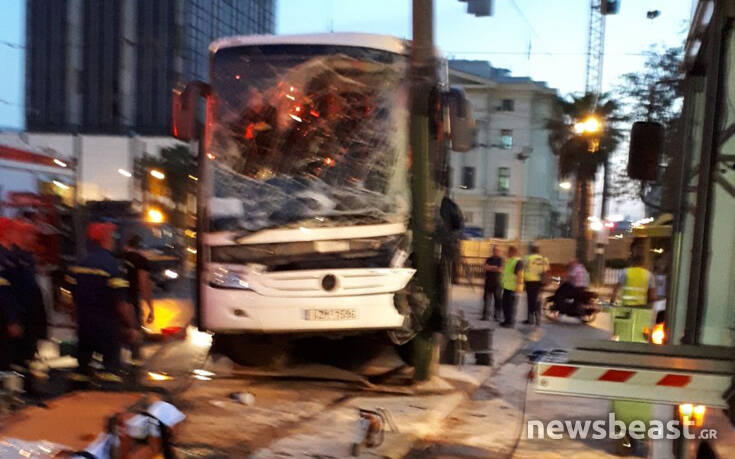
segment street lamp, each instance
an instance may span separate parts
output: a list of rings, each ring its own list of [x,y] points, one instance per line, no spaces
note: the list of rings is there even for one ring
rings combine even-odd
[[[564,190],[569,190],[573,187],[572,186],[571,182],[567,181],[565,181],[560,183],[559,182],[559,187]]]
[[[162,172],[156,169],[152,169],[150,172],[150,175],[155,178],[159,180],[161,180],[165,179],[165,174]]]
[[[585,119],[577,121],[573,126],[573,130],[577,135],[592,134],[598,134],[602,127],[602,124],[599,118],[593,115],[588,115]]]
[[[164,220],[164,215],[159,209],[153,208],[149,208],[147,212],[147,221],[151,223],[162,223]]]

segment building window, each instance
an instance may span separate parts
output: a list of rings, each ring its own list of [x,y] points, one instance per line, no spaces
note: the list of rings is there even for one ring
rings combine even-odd
[[[501,107],[501,111],[511,112],[514,111],[514,100],[512,99],[503,99],[502,102]]]
[[[475,183],[475,167],[464,167],[462,171],[462,180],[461,189],[474,189]]]
[[[493,237],[498,238],[507,238],[507,233],[508,213],[495,213],[494,217],[494,230]]]
[[[500,193],[507,194],[510,189],[510,168],[506,167],[498,167],[498,190]]]
[[[508,150],[512,149],[513,141],[513,131],[508,129],[502,129],[501,132],[501,148]]]

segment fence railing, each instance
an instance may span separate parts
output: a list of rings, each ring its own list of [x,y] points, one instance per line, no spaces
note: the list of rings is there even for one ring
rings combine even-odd
[[[465,256],[460,258],[455,266],[453,283],[458,284],[463,284],[482,285],[484,281],[484,264],[485,258],[481,257],[469,257]],[[620,269],[606,268],[603,279],[603,284],[607,286],[613,286],[618,283],[619,275],[622,270]],[[565,270],[565,265],[560,265],[552,264],[552,276],[562,276]]]
[[[607,286],[615,286],[618,282],[619,276],[622,269],[618,269],[606,268],[604,274],[603,280],[603,284]]]

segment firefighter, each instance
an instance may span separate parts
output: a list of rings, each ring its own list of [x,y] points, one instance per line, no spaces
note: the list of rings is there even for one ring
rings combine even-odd
[[[94,352],[102,353],[105,372],[100,375],[103,380],[119,382],[120,378],[116,375],[120,367],[120,352],[124,329],[135,328],[132,307],[126,302],[128,282],[124,279],[117,260],[113,254],[115,225],[111,223],[91,223],[86,230],[89,243],[88,255],[77,265],[71,267],[68,280],[72,285],[73,296],[76,307],[78,334],[78,371],[75,377],[85,381],[90,374],[89,364]]]
[[[502,297],[504,321],[501,323],[501,327],[510,328],[514,327],[515,315],[515,308],[516,294],[523,291],[523,262],[518,256],[518,249],[514,246],[510,246],[508,250],[508,258],[504,266],[502,273],[503,299]]]
[[[527,300],[527,319],[523,323],[527,325],[540,325],[540,319],[539,296],[549,269],[549,263],[545,256],[539,255],[539,248],[533,244],[530,249],[531,253],[526,257],[524,265],[525,266],[524,277]]]
[[[620,273],[618,283],[614,289],[611,298],[611,303],[615,303],[618,292],[622,290],[621,300],[623,306],[634,307],[646,307],[650,308],[656,300],[656,289],[655,276],[644,267],[644,257],[639,251],[635,251],[631,258],[631,267],[626,268]]]
[[[12,252],[18,267],[17,285],[15,289],[17,301],[23,312],[24,320],[23,324],[24,334],[19,346],[17,358],[15,363],[26,368],[35,355],[38,341],[47,337],[47,317],[41,289],[37,281],[35,261],[33,251],[36,247],[36,240],[37,234],[35,224],[22,220],[15,220],[13,226],[14,234]]]
[[[16,299],[13,289],[13,281],[17,267],[12,255],[11,227],[14,223],[9,219],[0,216],[0,371],[8,371],[13,359],[11,341],[21,338],[23,333],[21,325],[21,311]]]
[[[154,322],[154,311],[151,290],[150,269],[148,261],[141,252],[141,236],[134,234],[128,241],[124,249],[123,257],[127,280],[129,284],[128,293],[128,302],[133,306],[137,327],[139,330],[143,322],[141,302],[145,302],[148,308],[148,314],[146,315],[145,322],[148,326]],[[134,344],[131,347],[132,359],[139,362],[140,356],[140,347]]]

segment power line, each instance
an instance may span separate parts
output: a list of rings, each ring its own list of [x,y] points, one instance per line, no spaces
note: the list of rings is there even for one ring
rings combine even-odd
[[[515,0],[511,0],[511,3],[521,18],[528,26],[531,32],[538,40],[538,42],[543,43],[543,41],[540,36],[535,29],[530,21],[516,2]],[[531,42],[529,39],[529,48],[525,54],[529,57],[533,54],[535,54],[531,52]],[[554,59],[553,54],[547,53],[551,58],[553,63]]]
[[[527,24],[532,33],[540,40],[541,38],[534,28],[530,21],[528,19],[518,5],[515,0],[511,0],[511,3],[516,10],[520,16]]]
[[[0,44],[8,47],[14,49],[25,49],[25,46],[18,43],[10,42],[11,41],[0,40]]]
[[[495,55],[533,55],[566,56],[586,56],[587,52],[533,52],[529,53],[526,51],[447,51],[447,54],[464,54]],[[641,52],[623,52],[619,53],[606,53],[606,55],[617,56],[632,56],[636,57],[641,56],[647,56],[649,53]]]

